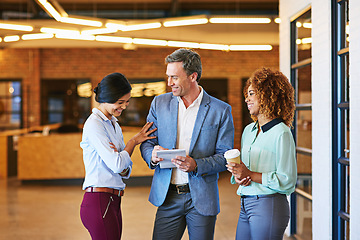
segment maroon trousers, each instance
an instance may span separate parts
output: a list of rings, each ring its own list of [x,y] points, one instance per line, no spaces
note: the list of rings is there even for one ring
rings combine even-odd
[[[121,201],[122,198],[110,193],[96,192],[86,192],[84,195],[80,210],[80,216],[83,224],[89,232],[93,240],[117,240],[121,239],[122,228]]]

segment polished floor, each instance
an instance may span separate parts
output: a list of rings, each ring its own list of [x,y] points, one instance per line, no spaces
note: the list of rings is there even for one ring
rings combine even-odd
[[[79,216],[79,207],[82,200],[83,193],[80,183],[76,184],[49,184],[29,183],[23,184],[14,178],[7,180],[0,180],[0,240],[86,240],[91,239],[87,231],[83,226]],[[122,200],[123,222],[123,232],[122,239],[127,240],[141,240],[151,239],[152,229],[156,208],[147,201],[150,188],[147,186],[128,186],[125,191],[125,195]],[[221,211],[218,216],[215,231],[215,240],[234,240],[237,220],[239,212],[239,197],[235,194],[236,186],[229,183],[230,174],[225,172],[220,175],[219,184]],[[184,240],[188,239],[187,233],[185,233],[183,239]]]

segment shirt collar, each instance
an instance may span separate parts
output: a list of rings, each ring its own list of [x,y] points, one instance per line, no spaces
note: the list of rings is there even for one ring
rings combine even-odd
[[[196,105],[200,105],[201,102],[203,97],[203,92],[204,92],[201,86],[199,86],[200,88],[200,94],[198,96],[194,101],[189,107],[195,106]],[[183,103],[183,101],[180,96],[177,96],[178,101]]]
[[[273,127],[282,122],[284,121],[280,118],[276,118],[272,120],[261,127],[262,132],[264,132],[264,133],[269,130]],[[253,130],[258,129],[259,124],[258,121],[257,121],[254,126],[252,130],[253,132]]]
[[[107,121],[107,120],[111,121],[105,116],[105,114],[101,112],[98,108],[93,108],[92,111],[93,113],[100,117],[103,121]],[[116,122],[119,120],[115,117],[113,115],[111,120],[112,122]]]

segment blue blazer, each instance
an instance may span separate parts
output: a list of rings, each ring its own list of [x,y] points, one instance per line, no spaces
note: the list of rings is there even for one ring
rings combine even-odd
[[[189,152],[189,156],[193,158],[196,162],[198,167],[196,172],[189,172],[189,184],[192,200],[195,207],[200,214],[207,216],[212,216],[216,215],[220,212],[218,184],[219,172],[226,170],[226,161],[224,157],[224,152],[233,148],[234,136],[234,128],[230,105],[209,95],[204,91],[203,98],[199,108],[193,131]],[[165,148],[172,149],[176,147],[177,135],[178,99],[171,93],[167,93],[155,97],[152,102],[147,119],[148,122],[154,122],[152,128],[158,128],[154,134],[158,138],[149,140],[141,144],[140,148],[142,156],[150,168],[153,168],[150,163],[153,149],[155,145],[159,145]],[[154,206],[161,206],[165,200],[169,187],[172,173],[172,169],[162,169],[157,164],[153,177],[149,200]]]

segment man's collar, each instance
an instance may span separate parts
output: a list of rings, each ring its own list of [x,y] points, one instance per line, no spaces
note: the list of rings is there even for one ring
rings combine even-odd
[[[201,102],[204,94],[203,88],[200,86],[199,85],[200,91],[200,92],[198,96],[190,106],[194,104],[195,102],[199,102],[199,106]],[[183,101],[180,96],[177,96],[177,98],[179,102],[183,102]]]

